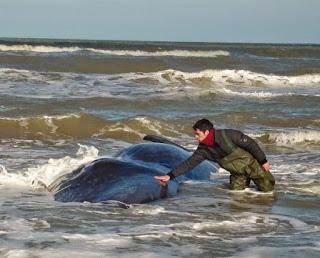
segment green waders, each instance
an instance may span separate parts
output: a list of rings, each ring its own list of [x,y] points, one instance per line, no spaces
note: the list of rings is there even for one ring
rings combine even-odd
[[[259,190],[265,192],[274,190],[275,180],[272,174],[268,171],[264,171],[262,167],[252,155],[246,151],[238,147],[231,153],[219,161],[219,165],[231,173],[230,178],[230,184],[232,190],[242,190],[249,186],[251,179],[256,184]]]

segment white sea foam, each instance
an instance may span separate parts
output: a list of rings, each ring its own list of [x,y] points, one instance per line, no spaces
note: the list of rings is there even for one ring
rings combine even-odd
[[[236,91],[225,88],[221,89],[220,89],[217,91],[228,95],[233,95],[245,97],[256,98],[270,98],[282,96],[286,95],[287,96],[295,95],[297,94],[291,93],[275,93],[262,91],[258,92],[259,91],[249,92],[244,92]]]
[[[4,51],[21,51],[38,52],[42,53],[61,52],[72,52],[79,51],[82,49],[78,47],[58,47],[39,45],[40,46],[24,45],[7,45],[1,44],[0,47],[0,51],[6,52]]]
[[[279,75],[258,73],[247,70],[205,70],[197,72],[184,72],[170,69],[157,72],[143,73],[118,73],[115,79],[115,75],[96,75],[92,76],[88,75],[82,75],[84,80],[109,80],[121,82],[124,80],[129,81],[129,80],[146,79],[154,79],[162,84],[167,84],[171,82],[179,83],[183,82],[184,84],[188,83],[193,84],[198,80],[204,79],[214,84],[231,85],[244,85],[249,86],[253,85],[278,86],[318,86],[320,82],[320,74],[308,74],[296,76],[283,76]],[[47,73],[48,79],[45,73],[41,73],[36,71],[5,68],[0,68],[0,73],[1,77],[5,78],[9,76],[12,79],[22,77],[24,79],[28,78],[30,79],[37,80],[51,81],[51,75],[55,74],[62,78],[70,80],[79,78],[79,74],[69,73],[54,73],[56,72]],[[277,96],[282,93],[255,92],[264,96]],[[250,93],[236,92],[232,94],[256,94],[254,93]],[[224,91],[227,93],[233,93],[230,91]],[[291,94],[295,94],[293,91]]]
[[[137,51],[129,50],[101,50],[95,49],[89,48],[91,49],[84,49],[86,50],[99,53],[108,55],[127,56],[135,56],[139,57],[148,56],[156,57],[159,56],[165,56],[186,57],[208,57],[213,58],[219,56],[229,56],[230,54],[229,52],[220,50],[216,51],[196,51],[182,50],[160,51],[152,52],[136,50]]]
[[[53,127],[53,130],[56,129],[56,125],[53,124],[53,119],[60,120],[71,118],[80,118],[81,115],[72,113],[70,114],[61,115],[47,116],[47,115],[35,117],[21,117],[17,118],[5,117],[0,117],[0,120],[16,121],[19,122],[20,125],[24,127],[28,125],[28,121],[31,119],[44,119],[44,120],[49,127]]]
[[[106,250],[112,250],[115,248],[128,248],[133,246],[134,244],[131,238],[132,237],[120,236],[118,234],[114,234],[110,233],[111,234],[92,234],[88,235],[80,234],[67,234],[62,236],[62,238],[67,240],[68,241],[79,244],[80,243],[87,245],[98,247],[99,246],[104,246],[105,251]]]
[[[198,231],[207,230],[220,230],[216,232],[220,232],[222,230],[231,230],[235,232],[254,232],[258,231],[263,228],[270,231],[276,230],[283,231],[287,231],[290,227],[295,230],[300,231],[312,231],[317,230],[315,226],[308,225],[308,224],[298,219],[286,216],[280,215],[257,214],[249,212],[245,212],[240,215],[232,216],[229,220],[217,221],[206,221],[202,222],[194,223],[192,227],[193,229]]]
[[[43,248],[42,250],[34,248],[33,247],[31,251],[30,248],[26,249],[14,249],[10,250],[2,249],[0,248],[1,253],[3,253],[3,257],[6,258],[16,258],[37,257],[48,257],[55,258],[76,257],[83,258],[85,257],[100,258],[105,255],[99,252],[90,251],[86,251],[82,250],[80,252],[78,249],[77,251],[75,247],[74,250],[63,249],[58,251],[57,250],[53,250],[49,248]],[[121,257],[125,257],[123,256],[118,256]]]
[[[281,76],[269,74],[261,74],[243,70],[208,70],[192,73],[183,72],[175,70],[166,70],[157,72],[145,73],[123,73],[115,75],[105,74],[82,74],[80,80],[79,74],[69,73],[46,73],[34,71],[0,68],[0,79],[5,81],[4,86],[0,92],[17,96],[24,96],[41,98],[70,96],[80,98],[84,96],[88,97],[105,97],[132,98],[149,96],[156,96],[176,99],[178,95],[194,97],[205,94],[214,93],[238,96],[246,98],[271,98],[283,96],[320,96],[318,88],[320,81],[320,74],[308,74],[297,76]],[[37,91],[30,91],[31,88],[25,87],[26,81],[37,84]],[[88,85],[92,85],[95,89],[95,91],[88,90]],[[147,83],[149,87],[139,87],[139,85]],[[132,88],[132,83],[140,84]],[[49,83],[52,87],[46,87]],[[150,79],[153,83],[150,86]],[[98,80],[99,84],[95,84]]]
[[[294,182],[293,184],[292,180],[293,182],[292,178],[291,181],[292,183],[287,185],[285,184],[281,181],[279,181],[279,185],[282,185],[281,191],[284,192],[301,193],[314,196],[315,195],[320,195],[320,189],[319,182],[316,183],[316,185],[302,185],[304,184],[299,185],[298,183]]]
[[[74,235],[67,234],[63,236],[69,243],[79,245],[79,244],[91,246],[97,249],[102,246],[105,256],[110,250],[113,254],[109,255],[113,257],[115,253],[114,252],[115,249],[125,249],[129,250],[133,247],[136,247],[136,243],[133,239],[139,239],[144,241],[145,243],[140,243],[142,250],[137,252],[130,253],[130,257],[171,257],[173,252],[175,257],[178,253],[178,255],[183,255],[201,254],[201,249],[196,245],[190,244],[182,249],[178,246],[173,245],[167,250],[163,250],[163,247],[159,247],[153,246],[152,250],[148,251],[148,245],[145,241],[149,241],[154,238],[163,240],[164,239],[169,239],[170,236],[179,237],[198,237],[191,234],[181,235],[177,231],[176,233],[173,231],[168,234],[162,232],[159,234],[155,232],[146,232],[144,228],[142,228],[143,231],[133,235],[129,232],[123,235],[113,234],[92,234],[88,235],[78,234],[72,234]],[[128,256],[127,252],[124,257]],[[119,253],[115,256],[119,257]]]
[[[230,70],[226,69],[224,70],[205,70],[198,72],[194,72],[190,73],[173,70],[168,70],[160,72],[162,76],[165,75],[174,80],[183,80],[192,82],[192,80],[199,79],[207,79],[213,81],[211,82],[227,85],[239,84],[242,85],[276,85],[280,86],[287,85],[318,85],[320,82],[320,74],[308,74],[296,76],[283,76],[271,74],[263,74],[250,71],[246,70]]]
[[[9,173],[4,166],[0,165],[0,180],[5,186],[11,185],[25,187],[32,187],[36,189],[42,188],[47,186],[58,177],[75,169],[81,165],[93,160],[98,157],[98,149],[92,146],[88,146],[79,144],[79,149],[77,153],[75,158],[67,156],[59,159],[49,159],[47,163],[39,166],[28,168],[20,173]]]
[[[314,130],[296,130],[296,131],[276,132],[265,133],[267,134],[268,140],[275,142],[280,145],[291,145],[308,142],[319,143],[320,143],[320,131]]]
[[[36,71],[30,70],[18,69],[4,68],[0,68],[0,79],[5,80],[3,79],[11,80],[22,79],[27,80],[25,79],[32,80],[37,79],[41,81],[48,78],[46,78],[40,73]]]
[[[248,187],[243,190],[226,190],[232,194],[238,195],[239,197],[239,194],[243,194],[253,196],[269,196],[271,197],[275,195],[275,192],[273,191],[265,192],[259,191],[253,188]]]
[[[138,57],[151,56],[155,57],[158,56],[165,56],[188,57],[207,57],[228,56],[231,54],[226,51],[221,50],[203,51],[179,50],[167,50],[169,51],[162,50],[151,52],[152,51],[130,50],[108,50],[91,48],[71,47],[63,47],[45,46],[41,45],[37,46],[27,45],[5,45],[1,44],[0,47],[0,51],[22,51],[44,53],[50,53],[69,52],[88,51],[92,52],[106,55],[123,56],[134,56]]]
[[[165,212],[165,209],[162,207],[153,206],[147,205],[140,205],[132,207],[132,213],[135,214],[153,215],[159,214]]]
[[[29,224],[31,225],[34,230],[45,229],[47,229],[51,227],[50,223],[49,223],[45,220],[37,218],[31,218],[33,219],[29,220]]]
[[[281,155],[273,155],[268,158],[271,164],[271,171],[276,179],[276,184],[275,193],[279,193],[279,192],[299,194],[314,196],[320,195],[320,186],[319,181],[320,171],[320,167],[319,165],[320,161],[319,156],[320,158],[319,151],[312,150],[312,151],[305,150],[303,147],[303,150],[296,153],[284,153]]]
[[[8,173],[6,168],[5,167],[5,166],[0,164],[0,180],[1,178],[0,182],[0,186],[3,185],[5,185],[5,180],[4,182],[3,178],[7,178],[9,177],[10,179],[10,174]]]

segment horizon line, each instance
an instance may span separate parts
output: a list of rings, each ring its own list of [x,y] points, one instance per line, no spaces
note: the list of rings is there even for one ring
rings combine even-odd
[[[320,44],[320,43],[299,43],[281,42],[283,43],[275,42],[242,42],[220,41],[177,41],[155,40],[136,40],[114,39],[94,39],[72,38],[57,38],[35,37],[9,37],[5,36],[5,37],[0,36],[0,41],[6,41],[4,40],[11,41],[15,40],[28,41],[37,41],[35,40],[42,41],[46,40],[51,41],[65,41],[94,42],[92,41],[99,42],[125,42],[148,43],[157,43],[162,44],[166,43],[171,44],[169,43],[184,44],[221,44],[235,44],[242,45],[240,44],[253,45],[308,45],[319,46]]]

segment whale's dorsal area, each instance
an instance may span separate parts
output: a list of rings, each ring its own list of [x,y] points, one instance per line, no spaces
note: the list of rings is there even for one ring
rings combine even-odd
[[[91,162],[82,166],[52,183],[48,188],[54,193],[55,200],[63,202],[103,202],[111,200],[127,203],[143,203],[148,202],[162,198],[176,196],[179,186],[179,182],[188,179],[199,179],[206,180],[210,178],[210,173],[216,171],[216,166],[207,161],[203,162],[190,171],[175,180],[170,180],[166,187],[161,186],[154,178],[155,175],[165,174],[189,157],[191,153],[182,148],[178,145],[174,145],[165,143],[156,143],[143,143],[133,145],[122,150],[114,156],[110,158],[102,158]]]

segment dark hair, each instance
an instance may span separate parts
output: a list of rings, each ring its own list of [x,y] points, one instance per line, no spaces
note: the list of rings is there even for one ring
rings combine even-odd
[[[203,132],[206,132],[204,131],[209,130],[213,128],[213,124],[207,119],[203,119],[205,118],[198,120],[193,126],[193,128],[194,130],[198,129]]]

